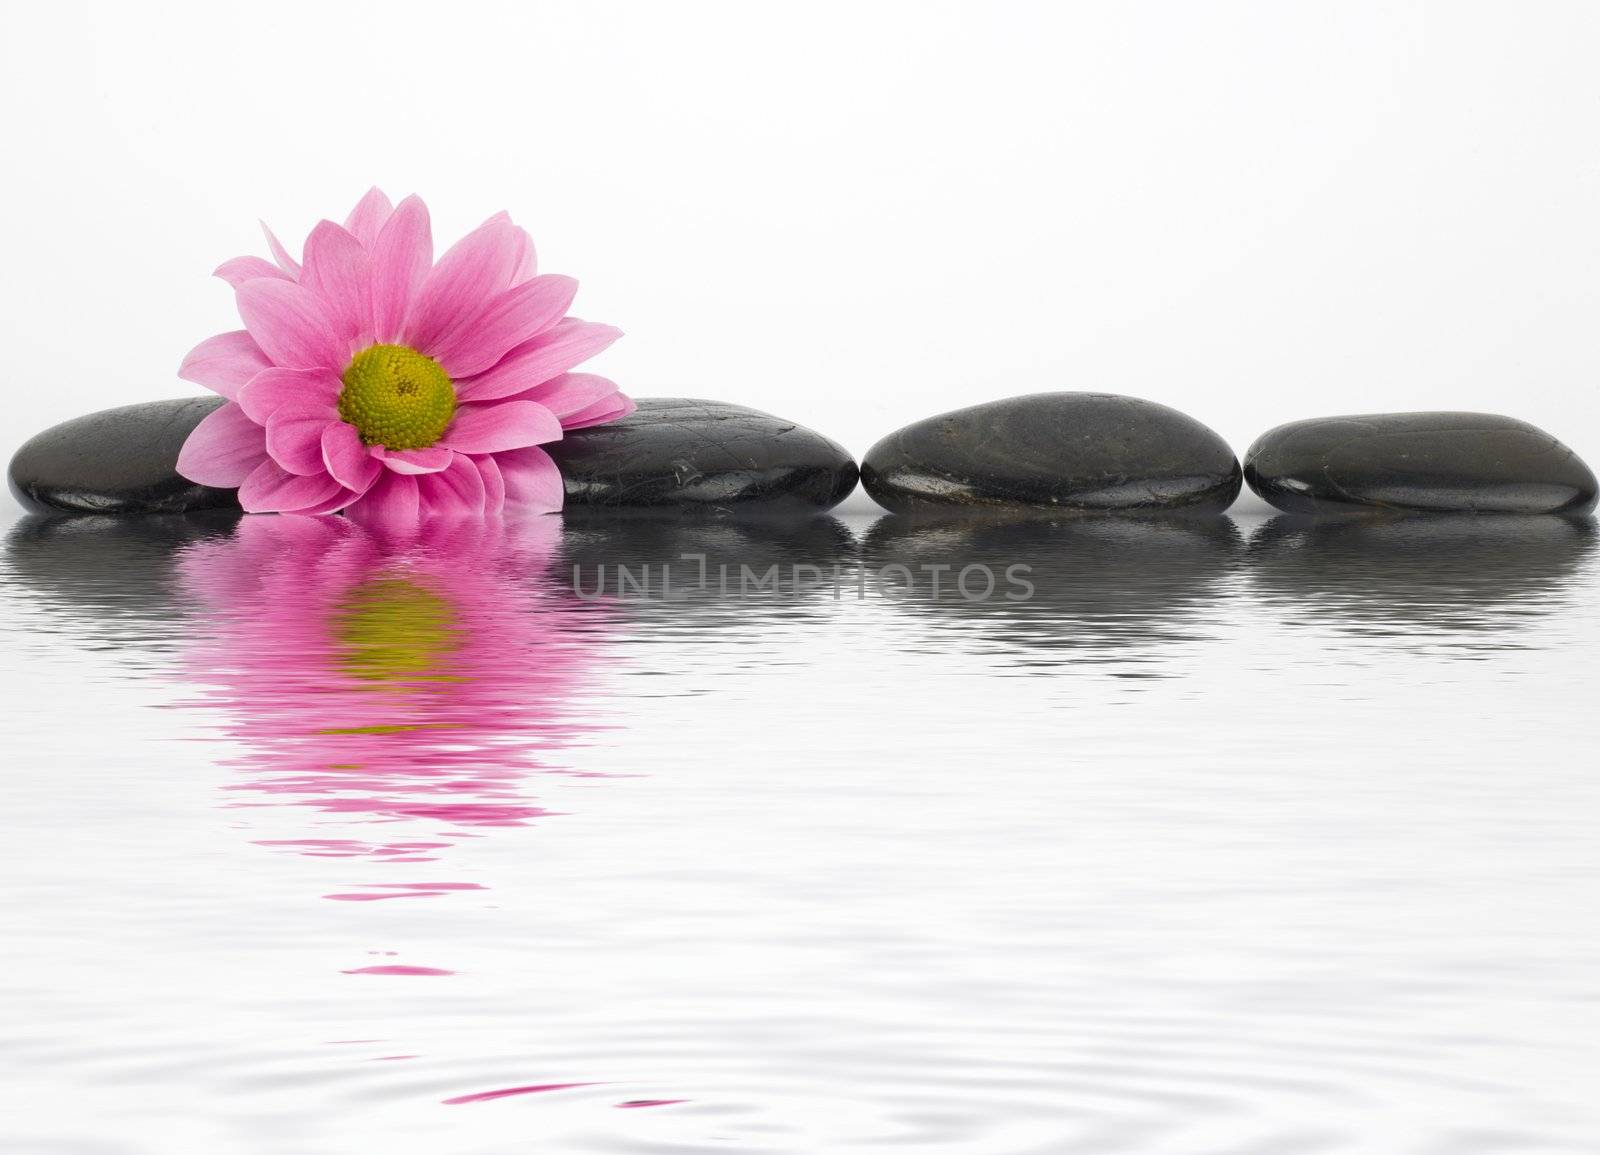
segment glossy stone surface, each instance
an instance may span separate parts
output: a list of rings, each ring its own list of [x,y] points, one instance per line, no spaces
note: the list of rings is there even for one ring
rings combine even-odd
[[[1230,447],[1212,430],[1177,410],[1142,399],[1102,393],[1055,392],[1028,395],[978,405],[922,420],[885,437],[868,451],[862,466],[862,482],[875,501],[896,512],[964,511],[1031,511],[1124,514],[1219,513],[1231,504],[1241,488],[1240,467]]]
[[[237,507],[236,490],[200,486],[178,475],[175,466],[180,447],[200,420],[225,403],[221,397],[206,396],[135,404],[97,412],[55,426],[28,440],[13,457],[7,474],[11,489],[25,508],[37,512],[107,514],[154,514]]]
[[[1332,417],[1298,421],[1274,428],[1258,438],[1246,453],[1245,476],[1253,491],[1286,513],[1314,514],[1378,510],[1528,514],[1582,514],[1595,507],[1597,479],[1587,465],[1556,438],[1532,425],[1510,417],[1466,412],[1418,412]]]
[[[547,447],[565,476],[567,513],[660,511],[723,514],[780,514],[817,513],[833,507],[851,492],[858,478],[858,468],[849,453],[834,442],[799,425],[750,408],[723,402],[676,398],[640,398],[637,412],[621,421],[569,433],[563,441]]]

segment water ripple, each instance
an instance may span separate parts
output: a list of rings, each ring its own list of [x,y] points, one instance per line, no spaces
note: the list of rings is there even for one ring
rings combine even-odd
[[[342,522],[217,518],[19,522],[0,555],[9,727],[9,951],[0,983],[8,1151],[340,1155],[373,1147],[420,1154],[917,1151],[935,1155],[1496,1155],[1593,1151],[1600,982],[1594,975],[1598,781],[1587,768],[1600,598],[1592,523],[1534,519],[1025,523],[593,521],[468,528],[422,541],[376,537]],[[900,576],[1027,565],[1031,598],[971,598]],[[739,589],[743,570],[805,580]]]

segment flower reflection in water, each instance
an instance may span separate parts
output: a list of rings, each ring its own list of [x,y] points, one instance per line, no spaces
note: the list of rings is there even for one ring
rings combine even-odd
[[[548,813],[524,789],[531,772],[566,773],[545,763],[549,753],[596,727],[577,718],[573,704],[592,670],[593,626],[581,603],[542,579],[561,532],[556,519],[432,526],[425,536],[396,539],[340,518],[245,517],[231,537],[199,543],[179,561],[183,587],[214,614],[214,626],[190,655],[188,678],[207,687],[203,703],[223,712],[222,732],[247,748],[231,765],[246,773],[230,787],[234,806],[293,806],[318,812],[304,836],[260,840],[260,844],[314,856],[428,863],[456,841],[494,827],[521,826]],[[478,887],[471,883],[384,884],[326,897],[347,900],[436,896]],[[349,830],[370,825],[390,828],[381,834]]]

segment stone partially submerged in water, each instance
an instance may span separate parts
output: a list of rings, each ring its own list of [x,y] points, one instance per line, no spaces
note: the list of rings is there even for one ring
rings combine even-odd
[[[1288,423],[1264,433],[1245,453],[1245,477],[1252,489],[1268,502],[1285,512],[1316,515],[1376,510],[1532,514],[1584,514],[1595,508],[1597,477],[1574,452],[1551,435],[1526,422],[1504,416],[1462,412],[1414,412],[1319,418]]]
[[[855,487],[859,472],[851,455],[838,444],[798,424],[746,407],[723,402],[676,398],[640,398],[635,414],[605,425],[574,431],[561,442],[546,446],[565,477],[567,511],[594,510],[621,512],[655,511],[724,514],[815,514],[839,504]]]
[[[89,414],[54,426],[30,439],[14,455],[8,471],[9,484],[22,505],[32,512],[92,514],[174,514],[200,510],[238,508],[236,490],[203,486],[179,475],[175,464],[185,440],[199,422],[227,402],[221,397],[206,396],[134,404]]]
[[[895,512],[981,511],[1157,515],[1221,513],[1233,502],[1241,486],[1240,466],[1229,446],[1214,431],[1175,409],[1142,399],[1103,393],[1056,392],[1027,395],[973,406],[919,421],[887,436],[871,448],[862,462],[863,483],[873,499]]]
[[[613,423],[569,432],[564,440],[542,446],[555,458],[564,478],[566,511],[655,512],[730,514],[816,514],[838,504],[855,486],[859,472],[851,455],[836,443],[798,424],[745,407],[721,402],[645,397],[634,415]],[[220,397],[197,397],[127,406],[95,413],[53,427],[28,441],[12,459],[9,474],[12,489],[29,511],[58,513],[155,514],[238,507],[236,491],[199,485],[178,474],[176,466],[179,450],[199,422],[226,402]]]

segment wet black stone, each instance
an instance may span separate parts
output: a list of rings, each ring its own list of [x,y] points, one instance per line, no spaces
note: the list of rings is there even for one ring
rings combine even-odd
[[[722,402],[676,398],[642,398],[636,413],[620,421],[574,432],[548,448],[565,477],[566,512],[577,515],[587,511],[628,512],[651,511],[723,514],[814,514],[835,506],[854,489],[859,471],[850,454],[836,443],[799,425],[752,409]]]
[[[27,441],[12,458],[7,476],[12,490],[24,507],[35,512],[94,514],[169,514],[210,509],[237,509],[236,490],[200,486],[176,473],[177,456],[188,435],[203,418],[226,402],[222,398],[209,396],[143,403],[96,412],[52,427]]]
[[[995,510],[1120,514],[1219,513],[1231,504],[1240,490],[1240,467],[1230,447],[1213,431],[1179,411],[1142,399],[1101,393],[1055,392],[1028,395],[978,405],[922,420],[885,437],[870,449],[862,463],[862,481],[869,494],[887,509],[900,512]]]
[[[1595,507],[1597,479],[1588,466],[1560,441],[1526,422],[1504,416],[1457,412],[1422,412],[1333,417],[1292,422],[1261,435],[1246,453],[1245,476],[1253,491],[1286,513],[1314,514],[1378,510],[1531,514],[1583,514]]]

